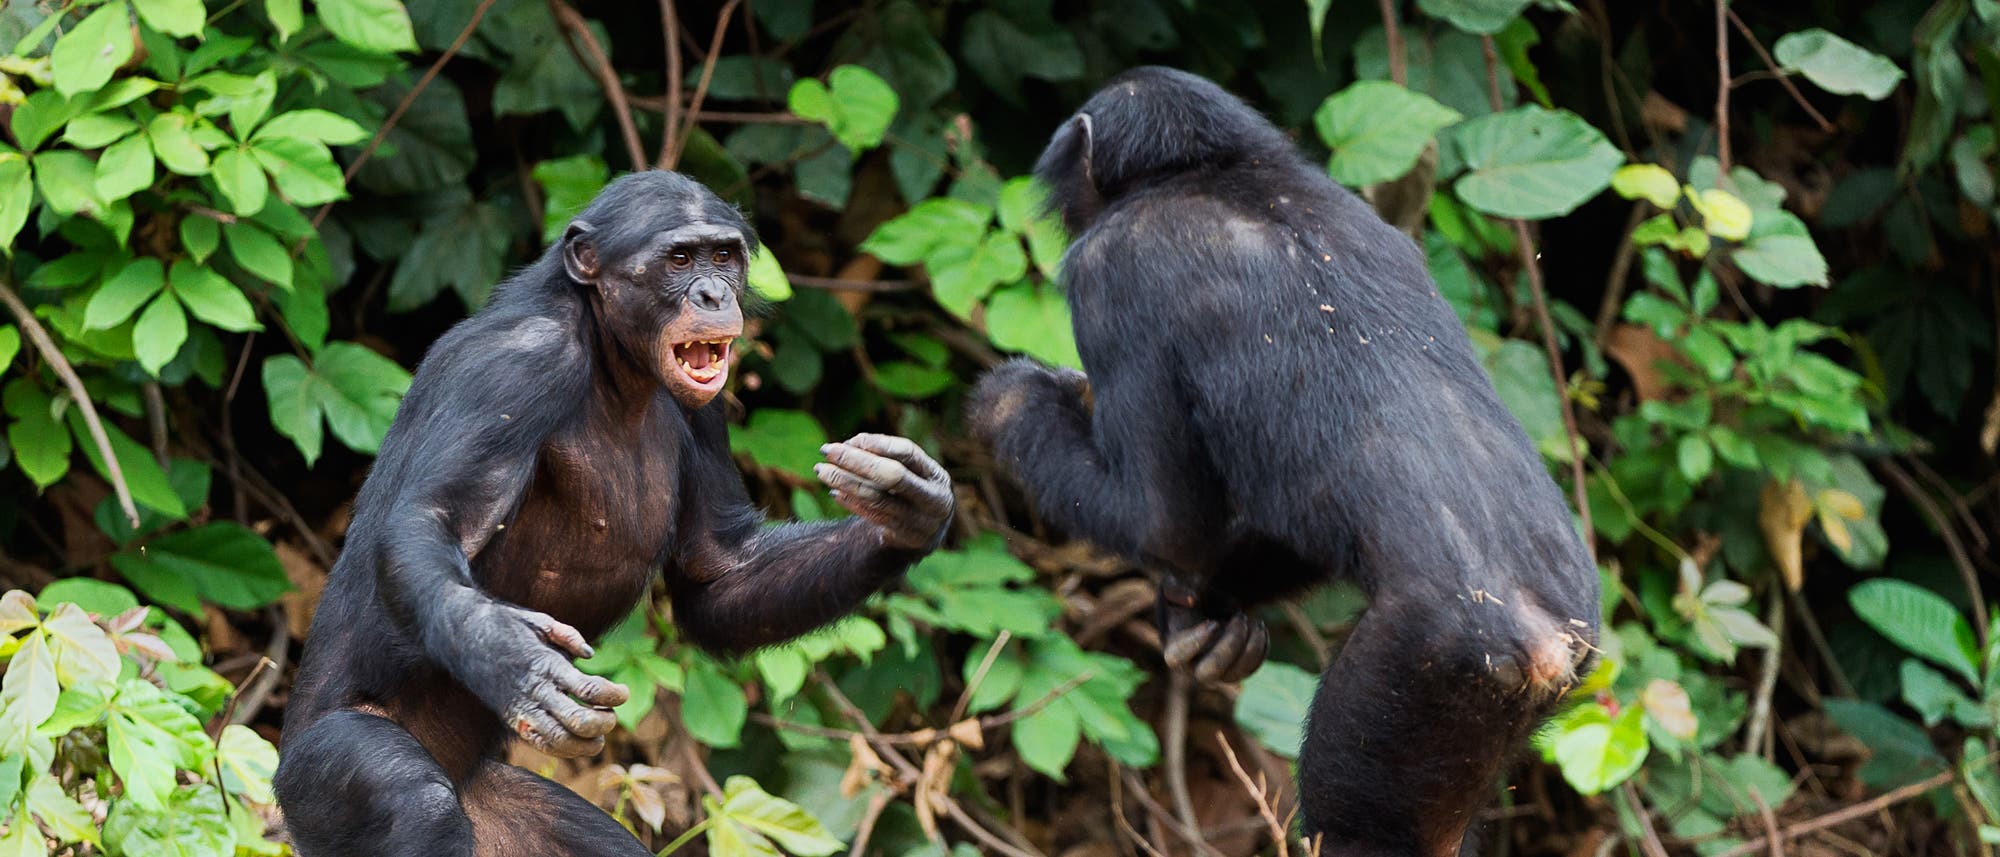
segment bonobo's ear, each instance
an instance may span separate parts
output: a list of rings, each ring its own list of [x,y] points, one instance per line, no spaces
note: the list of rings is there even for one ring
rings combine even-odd
[[[595,283],[601,270],[597,249],[591,234],[593,227],[585,221],[575,220],[568,226],[562,239],[561,253],[565,269],[571,278],[580,283]]]
[[[1073,122],[1080,138],[1077,155],[1084,180],[1092,187],[1096,187],[1092,164],[1094,136],[1093,118],[1088,113],[1078,113]]]
[[[1094,128],[1092,117],[1085,113],[1078,113],[1056,130],[1037,168],[1037,172],[1079,181],[1092,190],[1096,190],[1091,161],[1092,157]]]

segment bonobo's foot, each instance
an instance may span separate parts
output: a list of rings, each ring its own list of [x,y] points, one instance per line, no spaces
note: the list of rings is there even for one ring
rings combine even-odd
[[[1202,682],[1227,683],[1243,680],[1260,666],[1268,652],[1268,633],[1262,621],[1244,612],[1237,612],[1223,619],[1207,618],[1197,610],[1192,592],[1172,583],[1162,583],[1160,598],[1163,656],[1170,668],[1189,670]]]
[[[814,466],[815,473],[831,489],[835,500],[858,516],[882,528],[884,543],[892,547],[929,552],[940,544],[953,514],[954,502],[949,475],[915,443],[902,437],[866,433],[820,447],[827,460]]]
[[[562,758],[595,754],[603,748],[604,738],[617,724],[612,709],[630,698],[627,688],[602,677],[587,675],[572,665],[571,658],[590,658],[593,650],[576,629],[545,614],[498,602],[489,604],[478,619],[486,626],[475,635],[489,638],[491,650],[489,662],[497,672],[495,679],[512,688],[511,695],[498,707],[506,724],[517,736],[543,752]]]

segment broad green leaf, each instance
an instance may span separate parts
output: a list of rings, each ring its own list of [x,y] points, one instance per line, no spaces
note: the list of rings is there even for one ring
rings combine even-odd
[[[1464,31],[1481,35],[1490,35],[1498,32],[1525,9],[1530,0],[1418,0],[1418,7],[1428,16],[1445,20]]]
[[[39,489],[46,488],[64,476],[69,470],[72,448],[71,438],[52,411],[53,400],[26,378],[21,378],[9,383],[4,390],[4,410],[12,419],[7,430],[7,436],[13,450],[15,462]]]
[[[4,371],[9,366],[19,350],[21,339],[18,329],[12,325],[0,325],[0,371]]]
[[[1017,107],[1028,106],[1022,90],[1023,79],[1030,76],[1044,80],[1062,82],[1080,80],[1084,74],[1085,62],[1076,34],[1050,20],[1044,10],[1039,21],[1030,15],[1009,16],[996,8],[979,8],[964,19],[958,60],[1005,101]]]
[[[1015,721],[1011,731],[1012,743],[1024,762],[1032,769],[1042,773],[1059,782],[1067,782],[1065,771],[1082,737],[1082,726],[1076,711],[1068,705],[1051,704],[1036,713]]]
[[[827,85],[813,79],[801,80],[794,84],[788,96],[788,106],[795,115],[821,123],[855,156],[880,144],[897,111],[899,102],[895,91],[874,72],[858,65],[842,65],[832,70]]]
[[[250,149],[257,161],[272,177],[287,201],[297,205],[318,205],[344,198],[346,194],[344,176],[325,145],[316,141],[287,137],[271,137],[254,140]]]
[[[264,0],[265,11],[274,29],[278,34],[280,43],[288,42],[289,38],[303,28],[303,13],[301,0]]]
[[[745,828],[773,841],[790,853],[807,857],[823,857],[844,849],[845,843],[835,837],[812,815],[794,803],[769,794],[750,777],[738,775],[729,777],[725,785],[720,817],[723,824]]]
[[[560,238],[571,219],[583,210],[608,181],[609,171],[604,161],[596,155],[586,153],[537,163],[530,174],[542,186],[545,196],[542,241],[550,245]]]
[[[133,5],[142,21],[154,29],[171,36],[180,37],[198,36],[202,33],[206,21],[207,13],[202,0],[133,0]]]
[[[899,398],[913,400],[929,398],[948,388],[956,378],[954,374],[946,370],[922,366],[906,361],[890,361],[876,365],[873,379],[876,386],[884,392]]]
[[[11,656],[5,676],[0,676],[0,707],[17,711],[22,722],[31,727],[41,724],[54,711],[60,690],[54,658],[44,633],[37,630],[29,632]]]
[[[262,326],[257,322],[254,309],[241,290],[211,269],[186,259],[175,260],[171,273],[172,292],[188,311],[203,321],[220,328],[236,332],[261,330]]]
[[[147,139],[134,135],[116,142],[102,152],[97,163],[94,186],[98,198],[108,201],[123,199],[151,185],[155,174],[155,160]]]
[[[205,783],[193,787],[177,789],[165,796],[165,806],[151,807],[132,801],[113,801],[104,828],[106,841],[116,843],[120,854],[153,857],[226,857],[230,855],[275,857],[264,840],[257,813],[239,805],[232,814],[224,812],[222,796],[212,784]],[[246,835],[250,841],[238,841],[245,824],[253,827]]]
[[[1529,105],[1461,123],[1451,136],[1469,172],[1453,184],[1458,197],[1474,208],[1497,216],[1536,219],[1566,215],[1606,187],[1624,155],[1591,125],[1573,113]]]
[[[711,661],[698,656],[687,670],[682,719],[688,733],[707,746],[720,748],[735,747],[740,741],[742,728],[747,717],[747,700],[740,685],[726,675]]]
[[[114,455],[136,502],[174,520],[185,519],[189,511],[151,451],[128,435],[114,423],[105,421],[102,427]],[[109,479],[109,470],[82,417],[80,409],[72,407],[65,412],[66,420],[72,438],[99,476]]]
[[[1081,369],[1082,365],[1075,341],[1069,308],[1063,296],[1052,286],[1040,286],[1024,281],[995,291],[987,305],[985,319],[988,335],[993,344],[1001,349],[1027,354],[1049,364]]]
[[[250,223],[238,222],[223,225],[223,235],[231,256],[249,272],[267,281],[287,289],[292,287],[292,267],[289,255],[277,239],[268,232]]]
[[[64,687],[89,687],[114,681],[119,671],[119,654],[109,635],[75,604],[63,603],[56,606],[42,626],[53,655],[57,677]]]
[[[746,424],[731,431],[731,448],[733,452],[746,454],[760,466],[775,468],[813,479],[813,466],[823,460],[818,448],[827,442],[827,437],[818,420],[803,411],[765,408],[752,413]]]
[[[166,273],[159,259],[149,257],[141,257],[127,264],[115,275],[105,281],[92,296],[84,309],[84,329],[99,330],[114,327],[126,321],[148,300],[161,291],[166,281]]]
[[[1813,28],[1782,36],[1773,47],[1773,54],[1783,69],[1802,73],[1822,89],[1839,94],[1858,94],[1871,100],[1879,101],[1887,97],[1905,75],[1892,60],[1860,47],[1823,29]]]
[[[95,149],[102,148],[138,130],[140,125],[129,116],[113,113],[92,113],[80,116],[68,122],[64,127],[63,140],[81,149]]]
[[[370,454],[376,452],[411,381],[410,374],[388,358],[356,343],[336,342],[327,345],[315,361],[315,374],[324,384],[320,405],[335,436],[351,449]]]
[[[160,163],[173,172],[187,176],[198,176],[206,174],[210,167],[209,155],[194,138],[193,129],[197,120],[192,114],[184,111],[157,114],[147,125],[146,132]]]
[[[29,813],[29,806],[23,801],[9,818],[8,830],[4,836],[0,836],[0,857],[47,857],[46,843],[39,828]]]
[[[1244,680],[1234,708],[1234,720],[1268,749],[1288,759],[1297,759],[1301,747],[1307,715],[1320,678],[1296,666],[1278,661],[1267,661]]]
[[[1707,188],[1697,191],[1690,187],[1687,194],[1691,204],[1703,218],[1705,230],[1711,235],[1731,241],[1742,241],[1750,235],[1753,223],[1753,212],[1747,204],[1730,192],[1719,188]]]
[[[11,259],[14,248],[14,240],[24,225],[34,202],[34,179],[29,161],[17,156],[0,155],[0,246]]]
[[[1036,220],[1042,216],[1047,200],[1047,190],[1031,176],[1021,176],[1010,180],[1002,187],[996,210],[1002,227],[1015,234],[1027,236]]]
[[[1631,164],[1619,168],[1614,172],[1611,184],[1612,189],[1625,199],[1646,199],[1658,208],[1671,209],[1676,205],[1681,193],[1681,183],[1666,169],[1656,164]]]
[[[188,331],[186,315],[180,304],[171,295],[163,294],[156,298],[141,312],[133,329],[133,346],[139,362],[148,373],[158,376],[161,367],[174,358],[187,338]]]
[[[1864,783],[1877,790],[1886,790],[1910,783],[1928,775],[1947,768],[1948,764],[1924,730],[1878,705],[1858,700],[1828,697],[1821,704],[1826,713],[1839,728],[1856,739],[1869,750],[1869,757],[1857,773]]]
[[[768,691],[773,705],[780,704],[794,695],[801,689],[811,669],[806,657],[796,647],[773,647],[757,651],[752,657]]]
[[[36,776],[27,788],[25,803],[27,809],[54,833],[56,839],[63,843],[98,843],[101,838],[91,812],[68,794],[58,779],[53,774],[43,773]]]
[[[129,551],[113,555],[112,563],[138,591],[154,601],[197,614],[203,601],[238,610],[253,610],[273,602],[292,587],[269,543],[252,531],[233,522],[222,521],[152,539],[142,552]]]
[[[34,158],[34,176],[43,199],[50,209],[59,215],[96,214],[105,207],[96,190],[96,165],[87,155],[73,150],[61,149],[41,153]]]
[[[322,109],[308,108],[286,112],[272,118],[256,130],[251,139],[276,138],[292,138],[310,140],[330,145],[350,145],[368,139],[369,132],[350,119]]]
[[[1855,585],[1848,592],[1849,603],[1864,622],[1905,650],[1952,670],[1974,686],[1980,685],[1972,628],[1967,620],[1942,596],[1909,582],[1888,578],[1874,578]]]
[[[181,218],[179,230],[183,249],[187,251],[195,264],[203,264],[218,246],[220,241],[219,221],[199,215]]]
[[[417,49],[410,17],[403,4],[395,0],[320,0],[315,4],[321,23],[340,41],[369,52],[384,54]]]
[[[1899,672],[1903,700],[1920,715],[1926,727],[1934,727],[1948,717],[1963,726],[1978,728],[1991,726],[1992,716],[1948,678],[1914,657],[1902,661]]]
[[[951,246],[933,253],[925,263],[931,274],[933,295],[939,304],[961,318],[968,318],[974,305],[985,298],[998,285],[1021,279],[1027,272],[1027,259],[1019,239],[1005,231],[993,231],[977,244],[969,247]]]
[[[949,197],[936,197],[919,202],[907,212],[879,225],[858,248],[892,265],[911,265],[923,260],[941,247],[968,246],[985,235],[994,213],[992,209],[976,203]]]
[[[493,203],[476,201],[462,194],[459,205],[443,210],[427,220],[390,280],[388,306],[392,312],[406,311],[428,304],[449,286],[469,309],[482,305],[492,285],[504,275],[504,258],[511,235],[508,217]]]
[[[133,39],[128,8],[123,0],[115,0],[92,13],[58,39],[49,55],[51,75],[55,91],[67,97],[100,88],[109,81],[113,73],[129,59],[133,52]]]
[[[1322,140],[1334,151],[1328,169],[1335,180],[1352,187],[1392,180],[1409,172],[1433,137],[1440,130],[1463,119],[1462,115],[1424,95],[1385,81],[1359,81],[1326,99],[1314,115],[1314,124]]]
[[[793,287],[772,252],[766,247],[760,246],[750,257],[746,274],[747,283],[754,292],[765,299],[776,302],[788,300],[793,294]]]
[[[304,362],[292,354],[278,354],[267,359],[261,372],[267,396],[270,419],[278,433],[293,440],[309,467],[314,464],[322,451],[323,435],[318,386]]]
[[[269,180],[257,159],[247,147],[232,146],[217,154],[210,167],[218,189],[229,202],[231,210],[237,215],[246,217],[257,213],[265,206],[269,192]]]
[[[82,111],[82,99],[68,99],[52,89],[40,89],[15,106],[10,123],[15,139],[24,151],[34,151],[51,134]],[[50,16],[49,21],[59,20],[59,16]]]
[[[1747,274],[1758,281],[1781,288],[1808,285],[1825,286],[1829,284],[1827,263],[1812,239],[1808,235],[1776,234],[1756,238],[1736,249],[1730,258]]]
[[[1649,745],[1643,726],[1643,707],[1629,706],[1614,719],[1598,704],[1590,703],[1556,719],[1550,741],[1554,758],[1567,781],[1579,792],[1588,795],[1598,794],[1625,781],[1638,771],[1648,755]]]
[[[217,745],[217,760],[220,766],[223,787],[231,794],[238,794],[256,803],[269,804],[274,802],[270,781],[278,763],[278,752],[271,744],[248,727],[240,724],[230,724],[224,728]]]

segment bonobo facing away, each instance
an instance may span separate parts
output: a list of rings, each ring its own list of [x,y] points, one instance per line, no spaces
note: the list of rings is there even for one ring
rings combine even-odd
[[[570,661],[591,654],[587,641],[627,614],[663,569],[679,627],[697,642],[721,651],[741,651],[795,637],[844,614],[940,542],[953,510],[948,478],[940,467],[906,439],[865,434],[827,447],[818,472],[856,517],[837,522],[766,527],[729,460],[725,422],[713,400],[725,381],[753,234],[737,212],[690,178],[651,171],[619,178],[602,192],[539,261],[496,289],[488,306],[444,335],[424,359],[358,499],[344,550],[325,589],[287,713],[276,791],[303,856],[650,855],[605,812],[548,780],[503,763],[500,752],[515,737],[559,756],[599,751],[627,689],[579,671]]]
[[[1275,127],[1212,83],[1178,71],[1146,67],[1113,80],[1057,131],[1036,167],[1074,237],[1062,270],[1093,404],[1084,404],[1085,376],[1014,361],[991,372],[976,386],[966,416],[1051,522],[1159,571],[1167,661],[1212,679],[1241,677],[1263,658],[1264,628],[1240,611],[1338,577],[1356,581],[1371,603],[1318,688],[1300,755],[1301,800],[1307,830],[1323,834],[1326,855],[1456,855],[1474,815],[1490,800],[1503,763],[1574,681],[1597,637],[1599,583],[1561,496],[1522,429],[1499,400],[1451,309],[1436,291],[1417,246],[1298,153]]]

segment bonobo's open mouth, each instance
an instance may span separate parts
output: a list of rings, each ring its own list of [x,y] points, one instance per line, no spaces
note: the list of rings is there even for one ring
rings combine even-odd
[[[727,376],[728,360],[732,345],[729,339],[694,341],[675,344],[672,349],[678,371],[689,384],[699,390],[706,391],[719,390]]]

